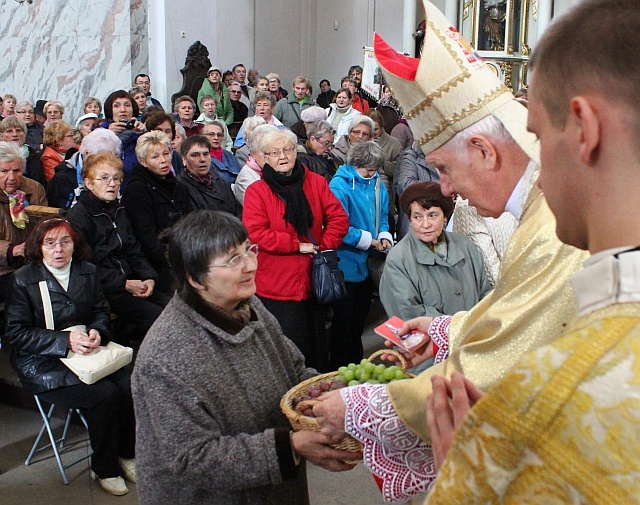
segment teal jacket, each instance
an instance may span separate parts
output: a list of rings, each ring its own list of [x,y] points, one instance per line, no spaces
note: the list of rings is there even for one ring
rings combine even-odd
[[[339,261],[339,268],[343,271],[346,282],[360,282],[365,280],[368,276],[367,260],[372,239],[386,238],[393,244],[393,238],[389,232],[388,219],[388,197],[386,188],[381,182],[377,173],[372,177],[367,179],[358,174],[354,166],[350,165],[341,165],[328,186],[341,203],[349,218],[349,228],[338,251]],[[378,230],[376,234],[376,184],[378,185],[379,203],[379,218]]]

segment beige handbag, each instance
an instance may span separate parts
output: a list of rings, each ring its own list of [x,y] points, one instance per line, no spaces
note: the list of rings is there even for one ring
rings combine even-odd
[[[69,350],[66,358],[59,358],[83,383],[90,385],[115,372],[132,361],[133,349],[110,341],[106,346],[100,346],[89,355],[81,355]],[[46,281],[39,281],[39,287],[42,299],[47,329],[54,330],[53,310]],[[65,329],[62,331],[86,331],[86,325],[77,325]]]

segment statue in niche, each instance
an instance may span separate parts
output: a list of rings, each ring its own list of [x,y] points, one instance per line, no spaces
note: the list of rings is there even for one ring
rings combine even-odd
[[[206,77],[208,69],[212,66],[207,47],[198,40],[189,47],[185,61],[185,65],[180,71],[183,77],[183,81],[181,89],[171,97],[173,111],[173,104],[178,97],[184,95],[190,95],[197,103],[197,96],[203,81]]]
[[[506,4],[506,0],[485,0],[483,5],[484,9],[480,14],[481,18],[484,18],[482,22],[484,36],[481,35],[480,46],[480,50],[502,51],[505,47],[505,38]]]

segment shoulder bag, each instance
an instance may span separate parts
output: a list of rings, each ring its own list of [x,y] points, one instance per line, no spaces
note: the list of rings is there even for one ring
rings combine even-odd
[[[66,358],[60,358],[63,364],[69,368],[84,383],[90,385],[115,372],[132,361],[133,349],[110,341],[106,346],[100,346],[88,355],[81,355],[69,350]],[[46,281],[39,281],[39,287],[42,299],[45,317],[46,327],[51,330],[55,329],[52,306]],[[77,324],[62,331],[86,331],[86,326]]]

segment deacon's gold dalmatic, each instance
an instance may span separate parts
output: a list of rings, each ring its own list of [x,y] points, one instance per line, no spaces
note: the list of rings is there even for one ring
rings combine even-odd
[[[631,504],[640,501],[640,404],[640,302],[613,305],[581,317],[572,322],[565,336],[529,354],[472,409],[458,432],[427,501],[428,505],[457,504],[555,505],[585,503],[596,505]]]
[[[580,268],[589,254],[561,243],[555,233],[556,221],[534,181],[522,214],[520,224],[511,239],[502,261],[499,279],[493,291],[469,311],[459,313],[453,316],[449,329],[450,358],[428,369],[414,379],[392,383],[388,387],[390,398],[399,416],[408,427],[422,439],[429,442],[426,420],[425,399],[431,391],[431,375],[450,375],[452,370],[458,370],[483,390],[490,388],[501,378],[529,351],[547,344],[557,338],[577,313],[573,293],[567,281]]]

